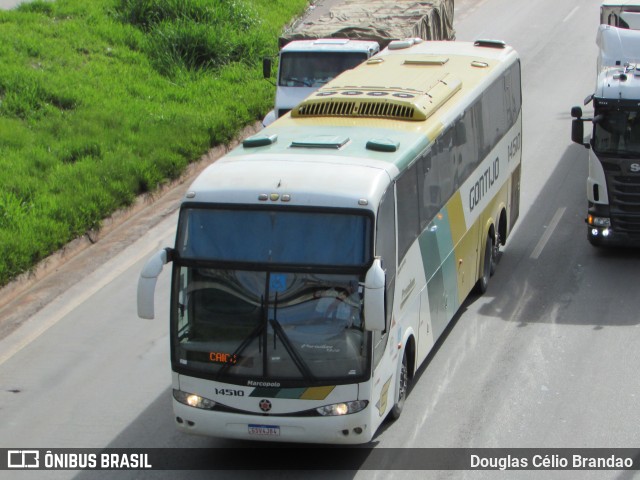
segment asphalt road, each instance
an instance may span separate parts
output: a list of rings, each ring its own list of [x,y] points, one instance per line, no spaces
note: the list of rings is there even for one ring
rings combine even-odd
[[[637,293],[640,252],[631,250],[596,250],[586,241],[585,212],[586,149],[570,143],[570,107],[581,103],[594,86],[598,2],[591,0],[485,0],[457,2],[456,28],[458,40],[503,39],[515,47],[522,57],[524,117],[521,217],[484,297],[470,297],[427,363],[418,372],[400,420],[384,425],[374,440],[375,447],[637,447],[640,443],[640,384],[637,373],[640,368],[640,297]],[[0,447],[93,447],[134,448],[167,447],[211,448],[237,446],[236,442],[182,435],[174,430],[171,407],[167,309],[168,271],[160,278],[155,322],[136,319],[135,290],[139,272],[148,254],[173,242],[176,217],[169,208],[164,219],[123,250],[89,271],[75,272],[80,281],[30,315],[0,341]],[[306,472],[311,478],[488,478],[631,479],[634,472],[610,471],[574,472],[464,472],[364,471],[339,473]],[[300,472],[146,472],[21,472],[20,478],[78,478],[298,478]]]
[[[19,4],[27,2],[31,0],[0,0],[0,9],[4,9],[6,10],[11,9],[19,5]]]

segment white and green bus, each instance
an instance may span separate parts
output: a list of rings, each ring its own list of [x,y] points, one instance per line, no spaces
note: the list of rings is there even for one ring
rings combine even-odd
[[[322,443],[352,444],[369,442],[386,416],[399,417],[413,376],[472,289],[484,292],[496,265],[496,257],[518,218],[521,162],[521,92],[519,55],[501,42],[421,42],[398,41],[366,63],[339,76],[286,115],[208,167],[189,188],[181,205],[175,246],[156,253],[143,268],[138,289],[138,316],[154,318],[154,286],[164,264],[172,262],[170,323],[173,400],[176,425],[184,432],[230,438]]]

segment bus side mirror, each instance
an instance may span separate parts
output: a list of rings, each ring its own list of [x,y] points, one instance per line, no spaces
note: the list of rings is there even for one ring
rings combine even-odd
[[[385,273],[382,267],[381,260],[378,256],[374,261],[366,275],[365,281],[364,304],[365,329],[371,331],[384,331],[386,327],[385,322]]]
[[[172,249],[163,249],[155,254],[148,260],[140,274],[137,291],[137,309],[139,317],[145,319],[154,319],[154,304],[155,290],[157,279],[162,271],[165,264],[171,261],[172,254]]]
[[[266,79],[270,79],[271,77],[272,62],[271,58],[265,57],[263,59],[263,77]]]

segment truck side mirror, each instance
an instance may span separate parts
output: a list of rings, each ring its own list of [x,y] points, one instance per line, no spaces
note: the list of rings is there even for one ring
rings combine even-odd
[[[582,119],[573,119],[572,124],[571,137],[572,141],[579,144],[584,145],[584,125]]]
[[[162,271],[164,265],[171,260],[173,250],[169,249],[163,249],[155,254],[148,260],[140,274],[137,291],[137,309],[139,317],[145,319],[154,319],[154,304],[155,290],[157,279]]]
[[[385,273],[382,267],[381,259],[378,256],[374,261],[366,275],[365,280],[364,307],[365,329],[371,331],[384,331],[386,327],[385,320]]]
[[[270,79],[271,77],[272,62],[271,58],[267,57],[263,57],[263,77],[266,79]]]
[[[581,107],[577,106],[573,106],[571,110],[571,115],[574,119],[572,122],[571,138],[573,142],[577,143],[584,146],[586,148],[590,148],[590,144],[584,142],[584,121],[591,121],[591,119],[583,119],[582,117],[583,113]]]

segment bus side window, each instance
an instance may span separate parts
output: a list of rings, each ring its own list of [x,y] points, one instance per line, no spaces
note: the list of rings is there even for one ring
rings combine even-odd
[[[384,195],[378,211],[376,226],[376,255],[382,257],[387,281],[387,285],[390,280],[395,277],[396,269],[396,249],[395,226],[395,207],[393,187],[390,187]]]
[[[401,259],[406,254],[413,242],[417,239],[419,232],[419,222],[420,218],[419,213],[417,167],[419,162],[416,162],[399,178],[396,185],[398,208],[398,254]]]
[[[419,162],[420,166],[418,186],[419,192],[420,220],[420,229],[423,230],[438,212],[441,198],[441,192],[437,177],[433,169],[432,158],[432,154],[428,152],[421,156]]]
[[[454,149],[455,139],[455,129],[450,128],[435,142],[443,147],[439,149],[440,153],[435,156],[433,165],[438,181],[438,185],[440,190],[439,195],[439,206],[442,207],[453,194],[454,190],[453,185],[453,178],[454,164],[455,160],[452,155]]]
[[[178,302],[177,309],[178,313],[177,322],[177,328],[180,335],[188,333],[189,321],[190,316],[188,310],[186,286],[187,284],[186,276],[188,275],[188,271],[182,267],[179,276],[179,290],[177,302]]]
[[[393,184],[388,189],[383,198],[379,207],[376,222],[376,245],[375,249],[376,255],[381,257],[383,261],[382,265],[385,271],[385,294],[386,326],[390,325],[393,308],[396,268],[396,239],[395,216],[395,198]],[[374,332],[374,366],[378,364],[383,355],[388,337],[387,333],[388,329],[384,331],[378,331]]]
[[[459,135],[458,138],[458,161],[455,165],[454,180],[455,187],[459,188],[469,176],[474,169],[477,163],[476,130],[473,121],[473,114],[472,109],[468,109],[460,120],[457,126]]]

